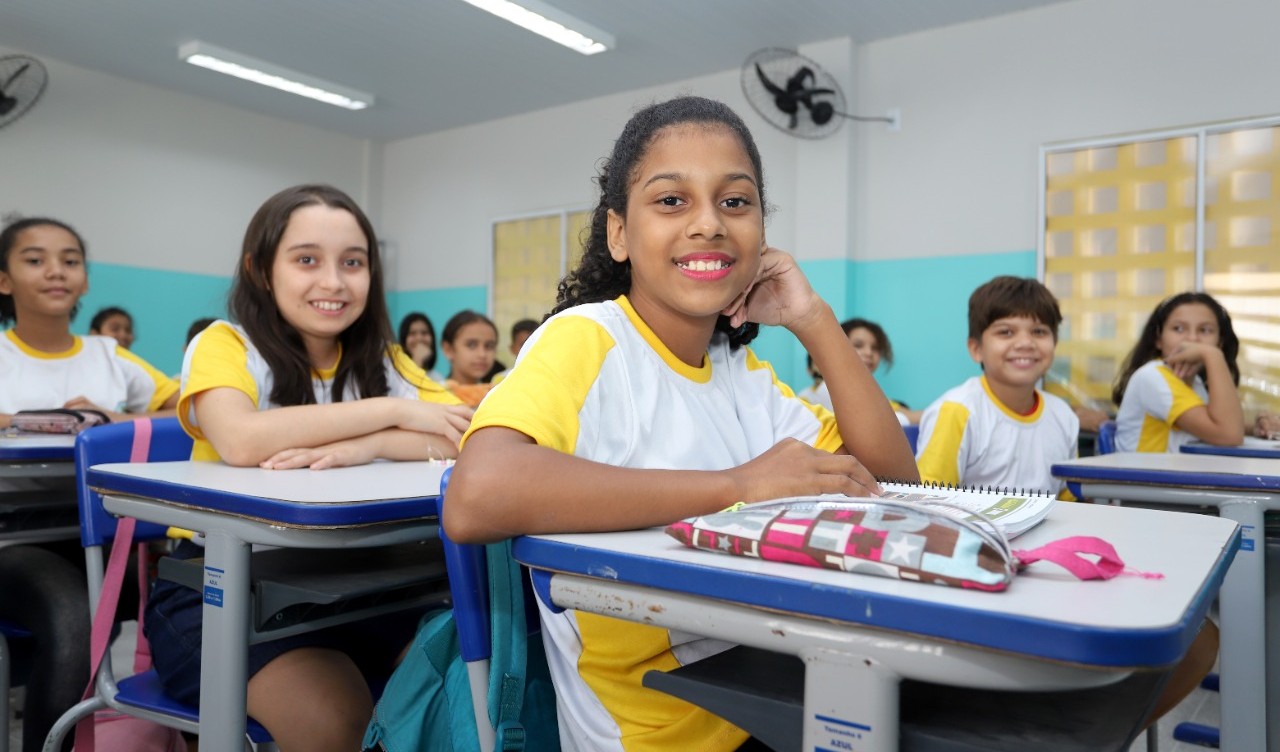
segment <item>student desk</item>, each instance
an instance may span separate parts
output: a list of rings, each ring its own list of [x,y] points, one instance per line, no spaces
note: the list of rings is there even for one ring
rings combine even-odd
[[[0,480],[74,479],[74,435],[26,434],[18,435],[0,431]],[[71,525],[25,529],[17,521],[11,526],[4,518],[14,512],[12,507],[7,508],[0,500],[0,542],[35,542],[73,538],[79,527]],[[75,489],[68,484],[65,502],[65,507],[70,517],[75,517]],[[24,496],[24,492],[0,492],[0,499],[9,494],[19,497]],[[50,498],[47,503],[63,506],[63,498]]]
[[[1239,522],[1242,533],[1241,552],[1224,581],[1221,594],[1221,653],[1222,749],[1231,752],[1256,752],[1267,748],[1266,652],[1265,623],[1264,511],[1280,509],[1280,460],[1170,453],[1118,453],[1054,464],[1052,474],[1067,481],[1077,496],[1196,507],[1216,507],[1221,517]],[[1275,733],[1270,749],[1280,746],[1280,733]],[[1280,712],[1273,711],[1273,723],[1280,719]],[[1163,539],[1162,527],[1152,538]]]
[[[1187,454],[1212,455],[1264,459],[1280,459],[1280,440],[1269,440],[1250,436],[1246,436],[1242,445],[1231,447],[1219,446],[1198,442],[1192,442],[1182,445],[1180,451]]]
[[[1016,578],[1007,592],[990,593],[722,555],[685,548],[658,528],[632,532],[522,537],[513,543],[514,557],[535,570],[535,588],[541,598],[559,606],[700,634],[800,657],[806,662],[803,748],[884,752],[898,749],[898,682],[903,678],[988,689],[1059,690],[1099,687],[1121,680],[1136,668],[1169,666],[1180,660],[1195,636],[1238,545],[1237,525],[1229,520],[1127,508],[1058,503],[1044,523],[1016,540],[1017,548],[1029,548],[1069,535],[1097,535],[1111,541],[1132,568],[1165,573],[1162,581],[1126,576],[1104,582],[1079,582],[1051,564],[1038,564]],[[1149,535],[1154,526],[1164,531],[1160,537]]]
[[[297,548],[327,548],[377,546],[421,540],[437,536],[439,480],[444,467],[430,462],[379,462],[364,466],[318,471],[305,470],[280,471],[231,467],[219,462],[187,462],[94,465],[88,472],[88,484],[103,495],[105,509],[113,514],[198,531],[205,535],[205,559],[200,726],[201,749],[210,752],[242,752],[244,744],[247,654],[249,625],[250,545],[255,544]]]

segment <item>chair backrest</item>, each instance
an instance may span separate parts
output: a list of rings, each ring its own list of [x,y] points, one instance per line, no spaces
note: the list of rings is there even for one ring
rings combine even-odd
[[[919,425],[906,425],[903,428],[914,456],[918,450]]]
[[[104,511],[102,496],[90,489],[86,479],[86,470],[95,465],[130,461],[134,436],[134,421],[126,421],[104,425],[87,430],[77,437],[75,448],[75,463],[77,490],[80,513],[82,546],[101,546],[114,538],[117,519]],[[188,460],[194,443],[182,428],[176,417],[151,420],[152,430],[147,455],[147,462]],[[136,541],[164,537],[167,527],[149,523],[139,523],[135,535]]]
[[[1117,425],[1115,421],[1109,420],[1104,422],[1099,426],[1095,446],[1095,452],[1098,456],[1116,452],[1115,438]]]
[[[460,652],[465,662],[489,659],[491,653],[489,589],[485,547],[481,545],[458,544],[449,539],[442,524],[439,530],[439,536],[442,541],[453,604],[454,617],[458,630]],[[441,477],[438,514],[442,514],[443,498],[452,473],[451,467]]]

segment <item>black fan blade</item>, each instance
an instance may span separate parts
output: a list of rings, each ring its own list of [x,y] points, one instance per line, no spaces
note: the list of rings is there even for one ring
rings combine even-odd
[[[10,86],[30,67],[30,63],[25,63],[15,72],[10,76],[0,88],[0,95],[9,90]]]
[[[764,87],[775,96],[785,94],[786,92],[775,84],[767,77],[758,63],[754,66],[759,79]]]

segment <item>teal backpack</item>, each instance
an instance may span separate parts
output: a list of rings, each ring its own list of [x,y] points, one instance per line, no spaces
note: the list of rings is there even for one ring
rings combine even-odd
[[[392,675],[377,705],[361,746],[365,752],[490,752],[480,749],[466,662],[463,657],[453,609],[436,610],[425,615],[403,662]],[[529,643],[520,565],[510,556],[510,541],[485,546],[488,575],[490,654],[488,715],[497,735],[495,750],[550,752],[560,750],[554,692],[541,639]],[[450,566],[451,588],[456,594],[464,590],[466,577]],[[476,636],[464,635],[463,643]]]

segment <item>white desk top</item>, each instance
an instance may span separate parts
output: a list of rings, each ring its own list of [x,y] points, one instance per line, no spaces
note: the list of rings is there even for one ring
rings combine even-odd
[[[1058,502],[1046,521],[1014,542],[1019,549],[1029,549],[1066,536],[1093,535],[1112,543],[1129,568],[1165,574],[1161,581],[1126,575],[1107,581],[1080,582],[1053,564],[1037,563],[1017,576],[1007,592],[988,593],[725,555],[686,548],[658,529],[617,533],[539,536],[516,540],[515,557],[532,567],[697,594],[763,608],[807,614],[1085,664],[1150,665],[1137,660],[1146,640],[1184,630],[1205,605],[1206,582],[1224,576],[1224,551],[1231,545],[1237,524],[1226,519],[1120,507]],[[1134,640],[1123,646],[1090,644],[1095,635],[1104,641],[1131,629]],[[1095,655],[1094,650],[1109,650],[1108,656]]]
[[[1097,468],[1116,468],[1198,473],[1280,477],[1280,460],[1258,458],[1217,456],[1167,452],[1160,453],[1119,452],[1110,454],[1076,459],[1055,463],[1055,467],[1070,468],[1080,467]]]

